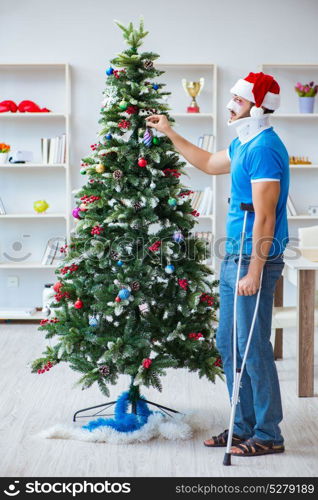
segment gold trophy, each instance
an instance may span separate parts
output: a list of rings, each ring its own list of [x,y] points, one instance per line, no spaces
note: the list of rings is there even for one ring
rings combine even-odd
[[[182,80],[182,84],[185,91],[188,94],[192,97],[191,105],[187,107],[187,112],[190,113],[199,113],[200,109],[197,103],[195,98],[199,95],[204,85],[204,79],[202,76],[199,81],[200,82],[192,81],[187,81],[184,77]]]

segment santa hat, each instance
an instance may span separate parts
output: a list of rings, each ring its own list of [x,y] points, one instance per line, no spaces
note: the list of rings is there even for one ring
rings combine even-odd
[[[230,90],[230,92],[246,99],[256,104],[250,109],[250,115],[254,117],[261,116],[264,112],[261,106],[271,110],[276,110],[280,104],[280,88],[273,76],[262,73],[264,72],[254,73],[250,72],[248,76],[243,79],[239,79]]]

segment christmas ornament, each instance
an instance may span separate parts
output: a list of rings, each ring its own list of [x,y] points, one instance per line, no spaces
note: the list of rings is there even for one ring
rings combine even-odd
[[[130,286],[132,287],[130,288],[134,291],[138,291],[140,288],[140,283],[137,281],[133,281]]]
[[[200,297],[200,302],[205,302],[208,306],[212,306],[214,302],[214,298],[213,296],[206,293],[202,293]]]
[[[182,289],[187,290],[188,288],[188,280],[186,279],[178,279],[178,283],[179,285]]]
[[[153,62],[151,60],[147,59],[145,59],[143,64],[146,70],[147,68],[148,70],[153,68]]]
[[[118,127],[121,128],[129,128],[131,124],[130,121],[126,120],[120,120],[119,124],[118,122]]]
[[[149,313],[149,305],[147,303],[143,303],[139,305],[139,309],[142,315],[146,314],[148,311]]]
[[[109,133],[110,134],[106,134],[105,137],[106,140],[111,140],[112,139],[112,135]]]
[[[178,243],[182,242],[184,239],[184,237],[182,233],[180,232],[175,232],[172,237],[174,242]]]
[[[85,168],[81,168],[80,170],[80,174],[82,175],[86,175],[86,169]]]
[[[33,203],[33,207],[36,212],[39,213],[43,213],[49,208],[49,204],[44,200],[38,200]]]
[[[123,174],[124,173],[120,170],[118,169],[114,171],[113,174],[112,173],[114,179],[118,180],[122,178]]]
[[[107,109],[111,107],[113,105],[118,101],[118,94],[117,87],[109,85],[105,90],[103,93],[105,97],[104,98],[102,102],[102,106],[103,106]]]
[[[204,340],[204,337],[202,333],[201,332],[197,333],[193,332],[188,334],[188,338],[195,340],[202,340],[200,339]]]
[[[144,134],[143,139],[143,143],[148,147],[150,147],[152,144],[152,134],[149,129],[148,127],[147,127]]]
[[[114,71],[112,67],[110,67],[106,69],[106,73],[109,77],[112,73],[113,74]]]
[[[105,170],[105,166],[102,164],[98,164],[95,168],[96,172],[99,173],[103,173]]]
[[[177,178],[181,176],[181,174],[177,169],[173,169],[167,168],[163,170],[163,171],[165,175],[165,176],[169,176],[176,177]]]
[[[158,84],[153,83],[153,84],[152,86],[154,90],[158,90],[159,86]]]
[[[119,107],[123,110],[127,110],[126,109],[128,105],[128,103],[124,100],[123,100],[119,103]]]
[[[175,269],[174,265],[170,264],[165,267],[165,271],[167,274],[171,274],[173,273]]]
[[[77,219],[80,219],[80,214],[79,216],[80,208],[78,207],[74,209],[73,208],[72,213],[73,217]]]
[[[43,368],[37,370],[37,373],[40,374],[50,370],[53,366],[53,365],[49,360],[43,367]]]
[[[161,245],[161,241],[159,240],[158,240],[152,244],[152,245],[148,247],[149,250],[154,252],[158,250]]]
[[[74,307],[77,309],[79,309],[83,308],[83,304],[84,305],[82,301],[79,299],[74,303]]]
[[[152,364],[152,360],[149,358],[145,358],[142,363],[142,366],[147,369],[150,368],[151,364]]]
[[[147,160],[144,158],[142,157],[138,159],[138,166],[142,167],[146,167],[147,163]]]
[[[155,189],[156,185],[154,182],[151,182],[150,184],[150,188],[153,189]]]
[[[200,215],[200,213],[196,210],[194,210],[190,212],[191,214],[192,215],[196,217],[199,217]]]
[[[174,198],[169,198],[168,201],[169,206],[175,207],[177,204],[177,200]]]
[[[53,286],[53,290],[58,293],[63,285],[60,281],[57,281]]]
[[[119,298],[123,300],[127,300],[130,296],[130,291],[128,289],[124,288],[120,290],[118,294]]]
[[[119,260],[117,262],[117,266],[122,267],[124,265],[123,261]]]
[[[131,105],[127,107],[126,112],[129,114],[135,114],[137,113],[139,109],[138,107],[139,106]]]
[[[105,365],[103,365],[99,367],[99,371],[102,375],[106,376],[109,375],[110,371],[110,370],[109,366]]]
[[[121,299],[118,295],[115,299],[116,302],[121,302]]]
[[[94,316],[95,317],[91,317],[89,320],[89,325],[93,327],[99,326],[98,325],[98,321],[96,317]]]
[[[93,227],[91,231],[91,234],[94,235],[96,234],[97,235],[101,234],[102,231],[104,231],[104,228],[99,225],[97,225]]]
[[[159,142],[159,141],[158,137],[155,137],[155,135],[152,139],[153,144],[158,144]]]

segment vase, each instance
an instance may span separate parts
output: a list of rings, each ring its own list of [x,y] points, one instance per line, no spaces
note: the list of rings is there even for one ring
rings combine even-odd
[[[313,113],[314,111],[314,109],[315,97],[300,97],[299,95],[299,112],[302,113]]]
[[[5,164],[7,160],[8,156],[8,153],[7,152],[3,153],[5,152],[1,152],[0,155],[0,164]]]

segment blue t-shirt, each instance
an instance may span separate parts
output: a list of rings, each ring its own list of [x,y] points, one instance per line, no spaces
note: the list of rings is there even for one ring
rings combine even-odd
[[[289,187],[289,155],[283,143],[272,127],[264,130],[247,142],[242,144],[237,136],[231,143],[227,151],[231,161],[231,190],[229,211],[227,215],[226,232],[227,236],[226,247],[226,252],[230,254],[239,254],[240,243],[243,225],[244,211],[240,209],[240,202],[252,203],[252,182],[271,180],[280,181],[280,193],[276,209],[276,222],[273,240],[268,256],[279,254],[283,252],[289,240],[288,230],[287,211],[286,207]],[[249,212],[247,218],[245,240],[243,252],[250,255],[252,251],[252,235],[255,213]]]

